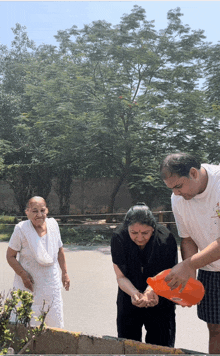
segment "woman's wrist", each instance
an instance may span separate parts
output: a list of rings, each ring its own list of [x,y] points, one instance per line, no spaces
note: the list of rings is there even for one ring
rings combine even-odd
[[[133,297],[138,294],[139,294],[139,292],[136,288],[136,290],[133,290],[130,295],[132,297]]]
[[[152,287],[148,285],[145,291],[144,290],[144,294],[148,292],[153,291],[153,288]]]

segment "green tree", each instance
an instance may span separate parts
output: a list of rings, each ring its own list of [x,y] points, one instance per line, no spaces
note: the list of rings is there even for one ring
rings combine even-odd
[[[42,140],[39,133],[33,127],[26,125],[30,118],[25,113],[30,110],[31,104],[25,92],[26,85],[29,78],[27,74],[32,62],[34,55],[35,47],[33,42],[29,40],[25,28],[18,24],[13,30],[15,37],[12,43],[12,47],[10,51],[5,47],[1,45],[1,75],[2,79],[1,86],[1,113],[0,117],[2,129],[0,134],[1,140],[1,159],[4,165],[2,170],[4,180],[5,178],[14,191],[21,215],[23,214],[27,200],[33,195],[42,195],[46,198],[50,190],[51,184],[51,175],[48,169],[49,165],[45,163],[42,153]]]
[[[206,115],[208,110],[205,100],[204,92],[197,89],[208,47],[204,41],[205,37],[202,31],[191,30],[188,25],[182,25],[180,8],[169,11],[167,15],[168,23],[166,28],[157,32],[152,21],[147,21],[145,10],[135,5],[130,14],[124,14],[116,27],[104,21],[93,22],[80,30],[75,27],[65,31],[59,31],[56,37],[60,47],[45,45],[36,48],[28,38],[24,28],[17,24],[14,30],[15,38],[11,52],[1,46],[2,79],[1,88],[2,111],[1,122],[6,124],[0,138],[2,157],[2,162],[5,166],[5,173],[15,191],[21,189],[16,193],[22,209],[27,198],[35,192],[46,197],[50,190],[52,179],[56,178],[56,191],[59,197],[61,213],[68,215],[72,178],[111,177],[118,178],[109,202],[109,212],[113,212],[115,197],[122,183],[127,180],[131,189],[134,199],[144,196],[138,193],[146,190],[145,199],[152,204],[151,196],[166,197],[158,180],[159,163],[163,154],[174,150],[207,151],[211,127]]]
[[[207,147],[207,158],[209,162],[215,163],[219,164],[220,160],[220,143],[219,139],[220,135],[220,44],[219,42],[215,45],[211,45],[209,49],[207,58],[205,64],[205,81],[203,89],[204,89],[206,101],[207,101],[206,130],[206,134],[208,142]]]
[[[59,56],[54,47],[48,46],[44,46],[39,48],[33,61],[32,70],[28,73],[29,79],[26,88],[26,95],[31,102],[32,108],[26,116],[28,120],[26,123],[27,127],[38,136],[38,142],[42,142],[42,146],[44,151],[41,158],[51,167],[52,175],[55,179],[55,190],[59,198],[60,214],[68,215],[71,190],[72,178],[80,176],[84,162],[84,145],[85,147],[84,133],[86,130],[86,117],[83,113],[83,102],[78,99],[79,89],[83,93],[81,86],[81,79],[77,79],[77,66],[66,57]],[[20,119],[24,119],[24,114]]]
[[[104,21],[98,21],[85,26],[82,30],[78,30],[74,27],[65,31],[59,31],[56,37],[60,44],[60,51],[63,55],[68,56],[80,66],[84,84],[86,81],[87,95],[84,101],[85,109],[92,105],[91,121],[89,127],[90,138],[88,142],[91,148],[89,154],[93,162],[98,162],[89,169],[96,167],[95,174],[109,175],[117,177],[118,181],[113,191],[109,204],[109,212],[113,211],[115,197],[120,186],[125,179],[134,184],[138,174],[148,175],[148,169],[152,172],[147,164],[148,158],[143,156],[142,152],[158,162],[164,150],[184,148],[188,144],[187,140],[192,134],[187,132],[187,126],[194,114],[192,126],[193,136],[193,140],[198,137],[197,146],[199,148],[200,132],[202,118],[198,109],[199,104],[193,105],[199,99],[198,80],[201,76],[201,64],[206,48],[203,31],[193,31],[186,25],[182,25],[180,9],[168,11],[168,25],[166,29],[156,32],[152,21],[146,21],[145,10],[135,5],[130,15],[123,15],[119,24],[114,27]],[[190,108],[187,108],[190,101]]]

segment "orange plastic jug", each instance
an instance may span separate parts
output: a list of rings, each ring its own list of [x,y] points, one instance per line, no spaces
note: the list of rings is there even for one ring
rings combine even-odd
[[[172,269],[168,269],[161,272],[151,279],[150,276],[147,280],[148,285],[152,287],[155,293],[160,296],[164,297],[174,302],[183,306],[191,306],[199,303],[202,299],[205,293],[204,285],[199,281],[193,278],[189,278],[189,279],[184,289],[181,293],[179,292],[182,286],[181,285],[172,291],[170,288],[164,280],[164,279],[169,273]]]

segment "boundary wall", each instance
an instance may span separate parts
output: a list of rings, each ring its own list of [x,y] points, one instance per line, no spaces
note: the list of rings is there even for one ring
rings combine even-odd
[[[112,192],[117,181],[116,179],[112,178],[92,178],[94,179],[86,180],[74,179],[71,187],[70,206],[70,214],[83,214],[102,213],[106,213]],[[17,214],[20,212],[13,191],[10,186],[6,181],[0,180],[0,211],[6,212],[8,214],[12,213]],[[126,181],[121,186],[116,196],[115,200],[114,211],[118,213],[122,212],[123,213],[127,211],[132,204],[132,200]],[[48,207],[49,207],[50,214],[59,214],[59,198],[55,191],[53,183],[50,193],[47,198]]]

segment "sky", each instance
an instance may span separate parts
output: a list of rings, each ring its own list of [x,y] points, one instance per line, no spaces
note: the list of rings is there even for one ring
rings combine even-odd
[[[94,21],[101,20],[105,20],[113,25],[117,25],[124,14],[129,14],[134,5],[142,6],[146,11],[146,17],[148,21],[155,20],[155,30],[165,29],[167,25],[167,11],[180,7],[183,14],[182,19],[183,24],[188,24],[192,30],[198,30],[200,29],[205,31],[206,40],[215,44],[220,40],[220,23],[219,19],[220,9],[220,1],[0,1],[0,44],[6,45],[10,48],[14,36],[11,28],[15,27],[16,22],[26,27],[29,39],[34,41],[37,46],[44,44],[58,45],[54,37],[59,30],[65,30],[71,28],[74,24],[80,29]]]

